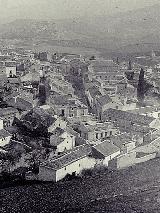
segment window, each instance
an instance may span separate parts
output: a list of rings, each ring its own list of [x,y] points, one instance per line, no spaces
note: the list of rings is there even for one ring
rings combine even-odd
[[[65,110],[63,108],[61,111],[62,116],[66,115],[65,114]]]
[[[96,133],[96,139],[98,139],[98,133]]]
[[[64,169],[66,170],[66,166]]]
[[[101,133],[101,138],[103,138],[103,133]]]
[[[112,136],[112,131],[110,131],[110,136]]]
[[[106,133],[108,132],[105,132],[105,136],[106,138],[108,134]]]
[[[79,168],[81,166],[79,163]]]

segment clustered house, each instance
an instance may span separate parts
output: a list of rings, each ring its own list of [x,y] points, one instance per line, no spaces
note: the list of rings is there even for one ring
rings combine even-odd
[[[21,168],[30,172],[25,174],[26,178],[57,182],[68,176],[83,175],[83,171],[104,167],[112,170],[124,168],[134,164],[147,161],[156,157],[160,147],[160,109],[158,103],[150,98],[144,96],[143,106],[140,106],[139,100],[137,94],[137,85],[141,68],[137,65],[126,62],[118,62],[111,59],[105,59],[92,56],[85,56],[77,54],[63,53],[35,52],[21,48],[2,48],[0,56],[0,92],[1,96],[0,105],[0,154],[3,153],[0,157],[0,173],[6,171],[14,170]],[[151,71],[154,67],[148,67],[144,77],[147,82],[153,83],[153,91],[159,93],[158,80],[160,79],[159,72],[155,73]],[[14,164],[6,156],[16,157]],[[157,63],[156,69],[160,69]]]

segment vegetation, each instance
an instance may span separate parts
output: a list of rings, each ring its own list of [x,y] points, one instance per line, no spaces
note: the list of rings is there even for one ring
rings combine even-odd
[[[14,187],[1,189],[1,202],[0,211],[5,212],[40,212],[38,213],[47,212],[67,212],[65,213],[74,212],[94,212],[98,213],[105,212],[113,212],[117,213],[126,212],[124,213],[139,212],[148,213],[150,212],[155,213],[160,212],[159,197],[160,188],[159,185],[160,178],[159,177],[160,168],[159,167],[160,159],[158,158],[151,161],[131,167],[125,170],[112,172],[104,171],[100,171],[96,174],[89,176],[84,176],[80,178],[75,178],[71,180],[63,181],[56,183],[32,183]]]

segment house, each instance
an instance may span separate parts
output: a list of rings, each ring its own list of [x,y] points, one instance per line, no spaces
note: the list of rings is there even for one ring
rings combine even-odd
[[[16,77],[16,62],[12,61],[8,61],[10,62],[5,62],[5,70],[7,77]]]
[[[61,59],[62,63],[63,61],[69,63],[74,60],[76,60],[74,59],[81,61],[79,60],[83,60],[82,59],[81,55],[75,54],[67,54]]]
[[[51,96],[49,101],[49,105],[50,105],[54,108],[55,112],[58,116],[62,116],[68,118],[77,118],[88,114],[88,107],[82,103],[82,102],[77,99],[59,95],[54,95],[56,96]]]
[[[11,107],[6,107],[8,108],[1,108],[0,111],[0,117],[3,121],[4,128],[12,125],[13,122],[15,117],[19,118],[19,114],[18,110]]]
[[[10,140],[12,136],[9,132],[4,129],[1,129],[0,132],[0,147],[4,147],[5,145],[9,144]]]
[[[110,108],[117,109],[122,108],[122,104],[119,100],[118,102],[118,99],[114,100],[112,96],[112,98],[108,95],[102,95],[104,96],[97,97],[95,101],[96,107],[96,112],[99,119],[101,120],[103,116],[103,114],[106,110]]]
[[[49,161],[43,162],[45,163],[40,164],[39,169],[39,180],[46,181],[52,181],[56,182],[62,179],[67,175],[69,174],[72,175],[78,175],[85,169],[89,169],[94,167],[95,163],[94,159],[92,158],[90,158],[91,151],[91,147],[88,145],[81,145],[83,146],[79,146],[58,158]]]
[[[8,105],[8,106],[13,107],[18,110],[22,112],[23,111],[27,111],[31,110],[34,106],[31,102],[27,101],[24,99],[20,97],[16,97],[12,98],[6,101]]]
[[[108,120],[113,122],[116,128],[117,126],[121,132],[126,132],[132,135],[135,139],[137,144],[147,143],[151,142],[153,132],[159,129],[158,123],[155,123],[156,119],[152,117],[136,114],[119,110],[111,109],[110,109],[105,112],[104,120]]]
[[[98,88],[94,86],[90,88],[85,92],[85,93],[87,97],[90,107],[93,109],[95,108],[95,99],[101,96],[102,95]]]
[[[39,60],[42,61],[51,61],[52,59],[52,57],[50,53],[46,52],[40,52],[38,56]]]
[[[154,149],[152,152],[153,153],[137,152],[131,152],[124,154],[122,154],[118,156],[110,161],[109,162],[108,169],[111,170],[115,170],[127,168],[127,167],[132,166],[136,164],[143,163],[147,161],[151,160],[157,157],[157,153]]]
[[[116,157],[120,154],[120,148],[119,148],[113,144],[108,141],[104,141],[92,147],[92,154],[95,159],[97,159],[97,164],[102,164],[100,165],[108,166],[109,161]]]
[[[90,143],[93,143],[99,141],[104,140],[104,139],[116,134],[118,131],[111,122],[98,123],[98,122],[92,124],[88,122],[86,122],[76,125],[75,123],[74,128],[74,130],[78,132],[82,138],[86,140]]]
[[[74,94],[74,89],[70,83],[64,80],[50,78],[50,82],[49,82],[51,89],[51,90],[55,91],[54,90],[58,92],[62,92],[60,93],[64,94],[73,96]]]
[[[67,121],[64,117],[60,116],[54,115],[55,120],[54,121],[51,125],[51,126],[48,127],[48,132],[51,133],[57,128],[58,128],[58,127],[62,129],[66,129],[67,125]]]
[[[148,127],[153,128],[153,124],[155,122],[155,118],[143,115],[136,114],[120,110],[114,109],[108,109],[108,110],[104,112],[104,120],[110,120],[125,128],[127,128],[129,126],[139,125]],[[155,129],[159,129],[160,127],[159,125],[155,126],[154,127]]]
[[[125,133],[120,133],[120,134],[113,136],[112,136],[110,140],[111,140],[111,142],[119,148],[120,148],[121,153],[127,153],[134,149],[136,146],[136,139],[135,141],[132,137],[132,135]]]
[[[19,91],[21,83],[19,78],[15,77],[10,78],[9,76],[7,83],[8,85],[7,86],[12,88],[12,91]]]
[[[69,132],[68,132],[65,130],[60,128],[56,128],[52,133],[50,137],[50,144],[55,147],[56,147],[56,153],[61,153],[66,151],[69,150],[73,149],[75,146],[75,136]]]

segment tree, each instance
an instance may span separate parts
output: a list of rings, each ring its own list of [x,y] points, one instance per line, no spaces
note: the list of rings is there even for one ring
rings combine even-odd
[[[44,84],[40,84],[39,87],[39,101],[40,105],[44,105],[46,101],[46,89]]]
[[[138,85],[137,90],[137,97],[140,103],[142,103],[144,99],[145,91],[145,84],[144,75],[144,71],[141,67],[141,69],[139,77]]]
[[[128,65],[128,70],[132,70],[132,63],[130,59]]]

